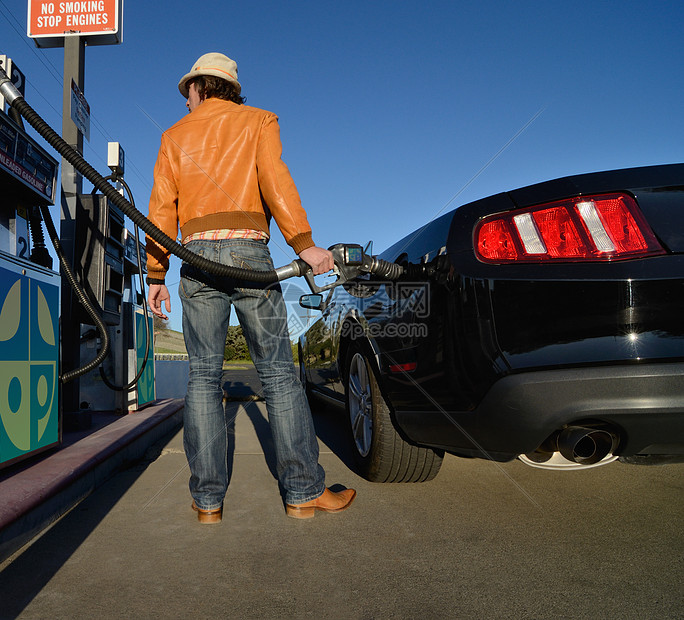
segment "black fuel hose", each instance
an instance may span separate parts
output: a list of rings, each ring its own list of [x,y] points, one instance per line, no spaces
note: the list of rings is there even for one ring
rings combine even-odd
[[[399,264],[390,262],[373,256],[369,272],[384,279],[393,280],[397,280],[403,275],[405,275],[405,270],[403,266]]]
[[[61,374],[59,378],[62,383],[66,383],[94,369],[102,363],[109,353],[109,335],[105,324],[76,278],[64,254],[59,237],[47,206],[41,206],[41,211],[50,238],[63,270],[64,275],[79,301],[92,319],[102,339],[100,352],[94,359],[82,367]]]
[[[37,132],[80,173],[85,177],[141,229],[152,239],[184,261],[203,271],[217,275],[239,280],[266,283],[278,282],[277,270],[254,270],[225,265],[202,257],[184,247],[161,231],[112,186],[70,145],[45,122],[20,95],[11,102],[12,108],[16,109]]]
[[[297,259],[287,266],[272,270],[252,270],[226,265],[209,260],[187,249],[164,233],[140,212],[113,187],[70,145],[45,122],[30,106],[9,79],[4,71],[0,68],[0,92],[14,110],[18,111],[39,134],[76,169],[152,239],[184,261],[203,271],[216,275],[228,277],[232,279],[266,283],[273,283],[288,277],[303,276],[311,267],[301,259]],[[388,279],[397,279],[403,271],[399,266],[380,259],[373,258],[370,272]]]
[[[82,306],[93,320],[102,338],[102,347],[94,359],[82,367],[59,375],[59,379],[62,383],[66,383],[92,370],[101,364],[108,354],[109,346],[109,336],[105,324],[78,281],[62,249],[61,243],[47,206],[41,206],[39,210],[43,217],[50,238],[67,280]],[[30,258],[34,263],[50,268],[52,260],[46,250],[39,215],[38,217],[34,208],[29,215],[29,224],[34,243],[34,252]],[[10,117],[20,128],[24,128],[21,114],[17,108],[10,106],[8,113]],[[0,68],[0,85],[3,91],[2,95],[6,95],[7,82],[11,83],[4,72]]]
[[[115,391],[127,391],[136,385],[144,372],[149,358],[150,347],[152,334],[150,333],[149,322],[149,316],[147,304],[143,302],[143,316],[145,339],[145,351],[140,368],[134,378],[124,385],[118,385],[109,380],[102,364],[99,368],[100,376],[107,387]],[[137,225],[135,228],[135,242],[139,281],[142,295],[144,300],[145,294],[145,286],[142,268],[142,261],[140,251],[140,243]],[[131,189],[123,178],[116,173],[105,178],[106,181],[113,180],[120,183],[128,194],[131,204],[135,209],[135,201]]]
[[[310,270],[310,266],[300,258],[286,266],[272,270],[250,270],[222,264],[202,257],[182,246],[160,230],[111,185],[70,145],[31,108],[0,66],[0,93],[10,105],[10,114],[19,124],[22,117],[67,161],[86,178],[153,240],[184,261],[203,271],[216,275],[238,280],[266,283],[273,283],[286,278],[303,276]],[[60,376],[62,383],[67,382],[99,366],[109,354],[109,337],[106,326],[78,282],[61,248],[61,244],[47,207],[40,207],[50,237],[67,279],[79,300],[93,320],[102,338],[102,346],[98,355],[90,362],[81,368],[67,372]],[[404,270],[398,265],[373,257],[369,272],[388,279],[398,279]]]

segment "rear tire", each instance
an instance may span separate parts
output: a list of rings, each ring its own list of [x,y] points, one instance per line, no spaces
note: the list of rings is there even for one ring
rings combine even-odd
[[[358,472],[366,479],[373,482],[424,482],[433,479],[439,471],[443,458],[442,454],[431,449],[417,446],[409,443],[403,439],[394,426],[389,408],[381,392],[372,366],[363,350],[355,344],[350,347],[347,357],[345,380],[346,408],[353,453]]]

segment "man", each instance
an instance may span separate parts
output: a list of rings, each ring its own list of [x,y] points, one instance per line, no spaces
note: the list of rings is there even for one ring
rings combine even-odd
[[[282,148],[275,114],[244,105],[235,62],[221,53],[204,54],[180,81],[179,88],[190,113],[164,133],[154,171],[154,181],[148,217],[171,238],[176,238],[179,225],[183,242],[192,251],[219,263],[257,270],[274,268],[267,246],[270,216],[274,217],[289,246],[320,275],[333,267],[332,253],[316,246],[295,185],[281,157]],[[191,472],[190,487],[193,508],[202,524],[220,522],[227,485],[227,429],[221,384],[224,348],[231,306],[235,308],[263,387],[276,453],[278,477],[285,494],[286,515],[296,518],[313,518],[315,511],[337,512],[348,508],[356,494],[352,488],[335,493],[324,487],[324,471],[318,463],[318,446],[308,404],[293,365],[285,307],[279,287],[219,278],[183,264],[179,292],[183,308],[183,332],[191,366],[184,412],[184,445]],[[149,304],[153,313],[164,319],[162,304],[170,312],[170,298],[164,280],[168,267],[168,251],[147,237]]]

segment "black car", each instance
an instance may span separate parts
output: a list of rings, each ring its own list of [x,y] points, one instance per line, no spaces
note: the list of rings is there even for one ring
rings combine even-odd
[[[404,266],[404,275],[396,281],[374,280],[366,275],[335,289],[321,303],[304,300],[301,305],[322,309],[322,315],[301,337],[299,347],[301,375],[309,394],[344,407],[360,473],[371,481],[426,481],[437,475],[444,452],[505,462],[518,457],[531,465],[552,468],[580,468],[614,461],[680,460],[684,452],[684,163],[587,174],[563,178],[491,196],[459,207],[408,235],[378,256]]]

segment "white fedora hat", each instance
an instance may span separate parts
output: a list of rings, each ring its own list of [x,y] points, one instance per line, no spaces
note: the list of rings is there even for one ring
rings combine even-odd
[[[223,54],[212,52],[203,55],[194,63],[190,72],[183,76],[178,85],[180,93],[187,99],[188,93],[187,83],[194,78],[203,75],[209,75],[218,77],[237,84],[239,94],[241,87],[237,78],[237,63]]]

